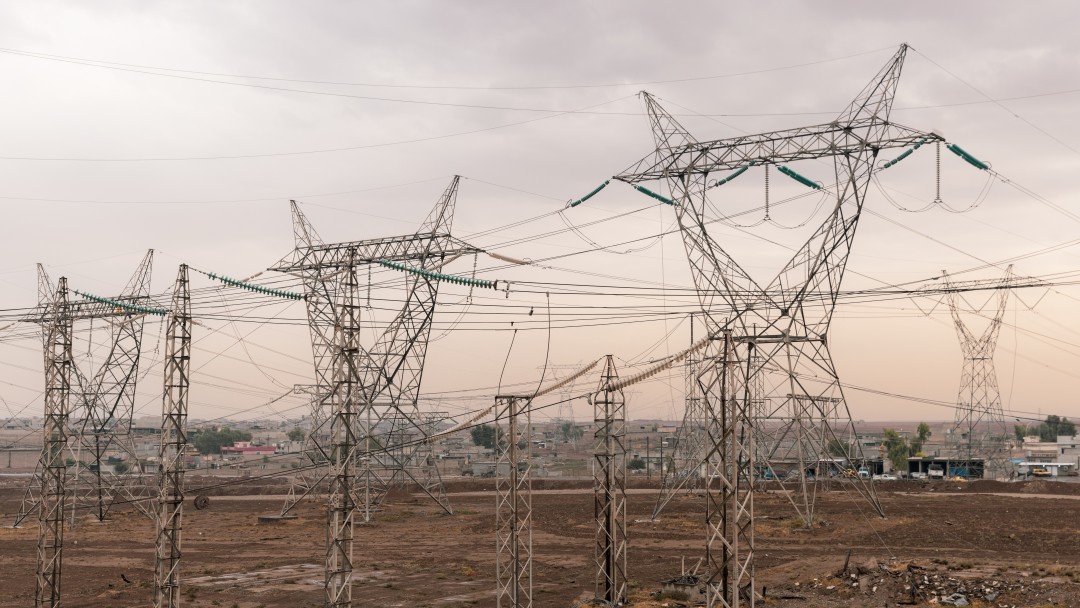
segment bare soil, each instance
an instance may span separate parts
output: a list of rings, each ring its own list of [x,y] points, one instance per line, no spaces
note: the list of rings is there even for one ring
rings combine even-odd
[[[756,495],[756,543],[759,604],[780,606],[846,606],[941,605],[942,598],[960,591],[973,606],[1080,606],[1080,484],[1040,481],[1016,483],[885,482],[878,489],[888,517],[881,520],[857,494],[835,490],[819,494],[817,527],[801,530],[788,499],[777,490]],[[296,508],[298,519],[275,524],[258,524],[257,515],[278,512],[284,487],[278,482],[218,488],[207,510],[184,509],[183,605],[193,607],[257,608],[322,606],[322,564],[325,548],[325,510],[313,501]],[[401,491],[391,496],[373,524],[356,529],[354,606],[441,607],[494,606],[494,485],[491,479],[447,483],[456,515],[446,516],[428,498]],[[135,511],[119,510],[110,523],[96,523],[86,516],[65,533],[63,588],[66,607],[149,606],[153,590],[153,525]],[[565,607],[593,592],[593,499],[588,482],[537,482],[534,498],[534,606]],[[657,598],[661,581],[679,575],[682,562],[692,567],[704,550],[703,498],[687,494],[675,498],[656,522],[649,521],[656,491],[639,488],[628,493],[629,574],[635,606],[686,606],[677,594]],[[0,532],[0,607],[33,606],[36,523],[30,520],[23,529],[10,529],[10,514],[17,511],[21,488],[0,488],[0,512],[8,515]],[[634,478],[632,487],[649,484]]]

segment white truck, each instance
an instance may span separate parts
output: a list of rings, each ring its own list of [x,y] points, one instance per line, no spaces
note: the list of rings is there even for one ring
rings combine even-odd
[[[938,464],[930,464],[928,468],[928,478],[932,480],[937,479],[944,479],[944,469],[942,465]]]

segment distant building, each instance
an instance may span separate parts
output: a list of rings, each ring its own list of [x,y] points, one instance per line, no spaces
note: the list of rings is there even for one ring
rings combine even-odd
[[[222,446],[220,450],[223,459],[232,456],[239,456],[243,457],[252,456],[267,456],[274,455],[276,451],[275,446],[255,446],[249,441],[236,442],[231,446]]]

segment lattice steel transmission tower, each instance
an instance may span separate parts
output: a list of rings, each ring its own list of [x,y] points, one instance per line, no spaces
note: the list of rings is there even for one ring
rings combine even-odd
[[[105,520],[113,503],[119,497],[128,500],[148,517],[152,514],[138,499],[149,497],[150,488],[141,471],[131,432],[145,315],[133,311],[148,306],[153,250],[149,250],[120,296],[105,298],[83,294],[84,300],[70,301],[67,309],[72,322],[104,320],[112,327],[108,355],[92,377],[86,377],[80,369],[91,361],[88,354],[72,354],[72,406],[68,418],[68,455],[75,463],[73,471],[68,470],[74,490],[71,494],[74,509],[92,508],[100,522]],[[43,325],[43,331],[49,326],[52,295],[55,290],[43,266],[38,264],[39,312],[26,320]],[[121,475],[107,472],[103,466],[109,452],[118,453],[134,465],[133,474]],[[33,482],[24,497],[14,525],[18,525],[38,507],[41,498],[35,494]]]
[[[533,590],[531,468],[531,396],[511,395],[496,396],[495,420],[496,472],[496,599],[498,608],[532,608]],[[502,430],[499,425],[500,418],[506,419],[506,431]]]
[[[1008,450],[1006,446],[1008,432],[1000,397],[993,358],[1009,296],[1009,289],[1013,281],[1011,264],[1006,270],[995,294],[980,307],[972,307],[960,293],[966,285],[951,281],[944,271],[942,277],[951,316],[961,344],[964,360],[954,422],[947,437],[948,445],[953,456],[966,460],[969,474],[976,459],[983,459],[984,475],[1004,476],[1008,463]],[[991,301],[996,301],[996,309],[983,333],[977,336],[962,319],[961,312],[967,312],[982,315],[984,308]]]
[[[626,601],[627,572],[626,567],[626,449],[626,401],[622,390],[613,388],[618,379],[613,356],[607,354],[605,367],[595,394],[589,396],[594,410],[594,515],[596,522],[596,537],[594,558],[597,569],[595,584],[595,603],[608,606],[622,606]]]
[[[940,136],[893,123],[889,116],[906,52],[905,44],[837,119],[825,124],[699,143],[649,94],[644,95],[657,150],[615,178],[632,184],[660,180],[669,186],[698,294],[707,333],[718,340],[727,331],[735,345],[752,345],[758,355],[746,381],[750,386],[761,377],[763,410],[787,430],[780,432],[768,461],[789,460],[805,486],[814,478],[826,476],[834,466],[829,445],[850,446],[843,460],[856,460],[858,447],[849,411],[828,346],[827,333],[874,165],[881,150],[940,140]],[[828,190],[834,200],[828,216],[771,282],[763,286],[750,277],[708,230],[710,176],[745,167],[832,158],[836,185]],[[814,524],[814,493],[805,490],[794,504],[807,526]],[[871,482],[855,478],[848,481],[881,513]],[[713,348],[705,358],[713,365],[723,357]]]
[[[157,525],[154,608],[176,608],[180,605],[179,590],[179,571],[184,493],[184,456],[187,446],[188,395],[190,384],[190,366],[192,339],[192,325],[190,291],[187,264],[181,264],[172,295],[172,308],[167,321],[163,382],[161,436],[159,453],[158,498],[156,508]]]
[[[68,299],[67,279],[62,277],[48,307],[48,323],[44,330],[44,351],[45,381],[43,447],[40,458],[39,473],[38,535],[35,604],[37,608],[61,606],[61,579],[64,524],[63,520],[67,497],[66,451],[68,440],[68,421],[74,365],[72,350],[72,320]]]
[[[338,349],[335,332],[343,313],[341,297],[351,289],[344,282],[364,276],[357,269],[394,267],[407,269],[400,276],[406,291],[401,307],[385,324],[385,328],[370,346],[357,345],[353,363],[359,375],[355,420],[365,426],[356,431],[359,443],[381,446],[358,457],[354,472],[357,479],[354,499],[366,523],[380,506],[390,485],[408,479],[416,483],[447,512],[451,511],[435,463],[416,454],[423,442],[400,449],[392,443],[400,434],[402,422],[409,434],[426,437],[428,426],[420,418],[418,404],[421,379],[441,276],[438,270],[459,256],[479,250],[453,237],[450,233],[460,178],[455,176],[419,230],[415,234],[361,241],[326,244],[319,237],[294,201],[292,205],[295,253],[270,270],[296,274],[303,280],[316,374],[317,400],[313,402],[312,417],[316,424],[309,436],[313,453],[325,454],[330,451],[318,444],[318,421],[329,419],[321,410],[331,401],[331,387],[335,386],[334,361]],[[327,477],[325,473],[300,479],[291,495],[301,497]],[[356,299],[375,325],[375,311],[361,303],[370,297],[357,287]],[[296,504],[287,502],[283,513]]]

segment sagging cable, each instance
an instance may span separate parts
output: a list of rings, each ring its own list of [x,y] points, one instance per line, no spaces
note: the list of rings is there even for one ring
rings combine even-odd
[[[166,315],[168,311],[164,309],[160,309],[141,306],[98,296],[82,292],[78,290],[73,290],[74,293],[86,299],[102,304],[113,306],[119,312],[122,310],[160,316]]]
[[[604,182],[581,198],[575,200],[569,201],[564,208],[571,208],[579,205],[594,196],[606,187],[610,182],[610,180],[605,180]]]
[[[981,170],[990,170],[990,165],[976,158],[955,144],[947,144],[946,147],[955,154],[973,166]]]
[[[777,165],[777,169],[782,173],[790,177],[796,181],[804,185],[817,190],[823,189],[823,185],[819,182],[816,182],[798,173],[783,165]]]
[[[383,259],[380,259],[375,262],[385,267],[392,269],[406,272],[432,280],[444,280],[450,283],[475,287],[497,289],[498,281],[490,281],[450,275],[439,272],[430,271],[418,268],[413,268],[404,264]]]
[[[665,204],[672,206],[678,205],[675,201],[658,193],[652,191],[642,186],[635,184],[629,184],[635,189]]]
[[[193,270],[209,278],[220,282],[226,285],[248,290],[257,293],[293,300],[301,300],[306,299],[304,295],[293,292],[265,287],[255,284],[221,275],[211,272],[206,272],[188,266]]]

